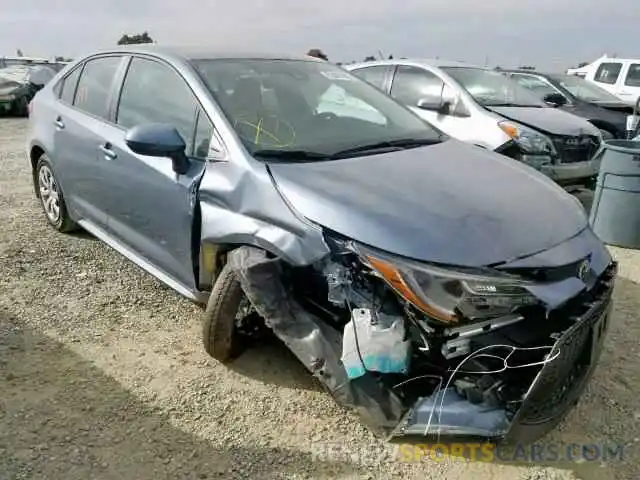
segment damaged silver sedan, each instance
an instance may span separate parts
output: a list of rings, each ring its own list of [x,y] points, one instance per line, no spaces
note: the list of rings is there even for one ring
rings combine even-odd
[[[512,159],[453,140],[374,87],[334,65],[312,58],[132,46],[85,57],[64,69],[32,102],[28,148],[36,191],[50,224],[62,232],[82,227],[188,298],[206,305],[203,334],[208,354],[228,363],[259,337],[255,332],[265,327],[285,344],[339,403],[356,409],[371,428],[386,435],[471,436],[494,440],[532,441],[553,428],[579,399],[598,361],[609,320],[617,265],[590,228],[581,204],[542,174]]]

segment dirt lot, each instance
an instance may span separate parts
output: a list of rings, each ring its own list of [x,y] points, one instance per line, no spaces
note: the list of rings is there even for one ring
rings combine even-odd
[[[624,444],[623,460],[569,463],[517,464],[470,462],[459,459],[402,464],[394,454],[396,447],[372,437],[354,415],[339,409],[285,350],[275,343],[246,353],[229,369],[206,357],[200,343],[199,308],[177,295],[88,235],[60,235],[48,227],[32,193],[29,168],[23,153],[25,121],[0,118],[0,479],[49,479],[343,478],[571,479],[637,478],[640,464],[640,324],[636,321],[640,298],[640,253],[615,250],[623,265],[616,293],[616,310],[603,359],[588,392],[560,429],[542,442],[549,448],[569,443]]]

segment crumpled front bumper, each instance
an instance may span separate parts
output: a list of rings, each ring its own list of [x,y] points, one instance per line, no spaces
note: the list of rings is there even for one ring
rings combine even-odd
[[[252,247],[243,247],[230,253],[228,263],[236,273],[248,298],[266,323],[307,368],[327,389],[339,403],[354,408],[371,428],[390,437],[420,435],[445,440],[452,437],[477,437],[496,442],[532,442],[544,435],[555,427],[575,404],[591,378],[598,361],[609,322],[617,264],[613,261],[602,275],[586,300],[573,307],[567,319],[572,325],[554,335],[555,340],[544,362],[517,408],[491,407],[472,403],[458,394],[455,389],[444,387],[416,401],[410,408],[393,389],[386,387],[370,372],[356,379],[349,379],[340,361],[341,345],[339,334],[326,326],[323,321],[306,311],[291,298],[279,279],[281,273],[279,261]]]

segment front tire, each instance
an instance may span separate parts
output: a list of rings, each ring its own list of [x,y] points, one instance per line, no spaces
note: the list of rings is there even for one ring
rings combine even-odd
[[[45,153],[39,159],[36,166],[35,178],[37,190],[37,195],[39,199],[47,220],[50,225],[60,232],[69,232],[75,230],[76,226],[70,217],[68,211],[60,186],[54,174],[52,165]]]
[[[234,272],[226,264],[219,273],[210,296],[204,315],[203,330],[203,341],[205,349],[211,357],[223,363],[228,363],[241,353],[240,336],[236,326],[236,320],[244,295],[241,285]]]

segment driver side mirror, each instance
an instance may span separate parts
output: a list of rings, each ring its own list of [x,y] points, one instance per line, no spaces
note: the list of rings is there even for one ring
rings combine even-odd
[[[421,98],[417,103],[417,107],[421,109],[430,111],[434,111],[440,114],[446,115],[450,114],[450,111],[452,104],[451,102],[442,98],[442,96],[428,95]]]
[[[169,124],[146,124],[133,127],[126,133],[125,140],[128,147],[135,153],[141,155],[157,157],[168,157],[172,159],[173,167],[173,171],[178,174],[184,174],[188,171],[190,164],[185,152],[186,148],[186,143],[175,127]]]
[[[558,93],[550,93],[544,96],[543,101],[548,104],[555,107],[561,107],[567,104],[567,100],[562,94]]]

